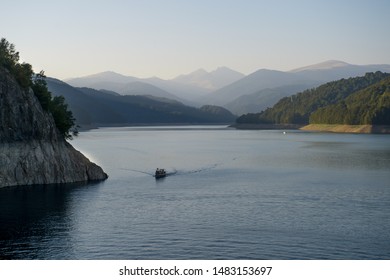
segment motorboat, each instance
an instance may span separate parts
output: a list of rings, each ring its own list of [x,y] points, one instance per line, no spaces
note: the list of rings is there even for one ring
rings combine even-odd
[[[163,169],[157,168],[155,174],[155,178],[158,179],[166,177],[167,174],[166,173],[165,169]]]

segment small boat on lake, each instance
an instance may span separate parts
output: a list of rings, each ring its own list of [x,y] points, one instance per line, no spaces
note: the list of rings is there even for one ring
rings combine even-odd
[[[155,174],[155,178],[158,179],[166,177],[167,174],[166,173],[165,169],[163,169],[157,168]]]

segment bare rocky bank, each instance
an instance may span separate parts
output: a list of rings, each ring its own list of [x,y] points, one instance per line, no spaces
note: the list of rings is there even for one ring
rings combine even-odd
[[[334,124],[309,124],[299,129],[303,130],[312,131],[324,132],[347,133],[351,133],[368,134],[372,133],[377,134],[390,134],[390,126],[380,125],[354,125]]]
[[[372,134],[390,134],[390,126],[386,125],[355,125],[333,124],[310,124],[306,125],[300,124],[255,124],[249,123],[249,124],[241,123],[229,126],[237,129],[252,130],[283,130],[296,129],[308,131],[321,132],[347,133]]]
[[[102,168],[91,162],[87,158],[68,143],[59,132],[51,115],[43,110],[32,90],[23,90],[8,71],[0,68],[0,187],[23,185],[45,184],[68,183],[103,180],[108,177]]]

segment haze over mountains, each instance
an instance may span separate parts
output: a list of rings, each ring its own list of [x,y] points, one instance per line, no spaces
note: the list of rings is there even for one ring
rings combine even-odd
[[[323,83],[335,80],[363,75],[368,72],[380,71],[385,72],[390,72],[390,65],[353,65],[341,61],[331,60],[317,64],[298,68],[287,72],[265,69],[261,69],[247,76],[226,67],[222,67],[210,72],[200,69],[186,75],[181,75],[171,80],[164,80],[157,78],[142,79],[111,72],[105,72],[83,77],[66,80],[70,85],[78,87],[90,87],[98,90],[103,89],[113,91],[123,95],[151,95],[176,100],[188,105],[202,106],[208,104],[222,106],[238,115],[246,113],[255,113],[273,105],[281,98],[292,95],[299,91],[318,86]]]
[[[390,72],[390,65],[352,65],[344,62],[332,60],[286,72],[264,69],[259,70],[247,76],[208,95],[206,99],[206,103],[223,106],[230,110],[236,114],[252,113],[259,112],[273,105],[282,97],[293,95],[295,93],[302,90],[315,87],[327,82],[350,77],[361,76],[368,72],[374,72],[379,71],[386,72]],[[263,103],[264,99],[268,101]]]
[[[113,91],[99,90],[83,87],[79,88],[73,87],[66,83],[53,78],[46,78],[47,85],[52,94],[56,96],[63,95],[72,112],[78,125],[84,128],[104,126],[114,126],[162,124],[227,124],[235,121],[236,117],[227,110],[221,107],[215,106],[203,106],[198,108],[187,106],[176,100],[149,95],[121,95]],[[152,84],[147,86],[154,91]]]
[[[243,78],[246,75],[230,69],[226,67],[222,67],[210,72],[200,69],[188,74],[179,76],[171,80],[163,80],[155,77],[143,79],[130,76],[125,76],[121,74],[110,71],[95,74],[83,77],[64,80],[69,84],[76,87],[90,87],[98,90],[103,89],[114,91],[124,95],[153,95],[178,100],[190,105],[204,105],[196,102],[201,96]]]
[[[233,70],[226,67],[220,67],[215,70],[211,72],[207,72],[206,70],[202,69],[193,72],[186,75],[181,75],[173,79],[173,81],[183,84],[192,85],[208,90],[213,91],[232,83],[246,76],[239,72]]]

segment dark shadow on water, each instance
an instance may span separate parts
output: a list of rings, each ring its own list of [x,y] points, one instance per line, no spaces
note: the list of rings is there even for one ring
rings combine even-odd
[[[24,186],[1,188],[0,191],[0,259],[31,259],[42,258],[36,245],[41,240],[47,240],[56,235],[64,234],[70,222],[68,210],[71,199],[71,193],[82,188],[96,187],[102,183],[99,182],[95,183],[77,183],[67,184],[45,185]]]

